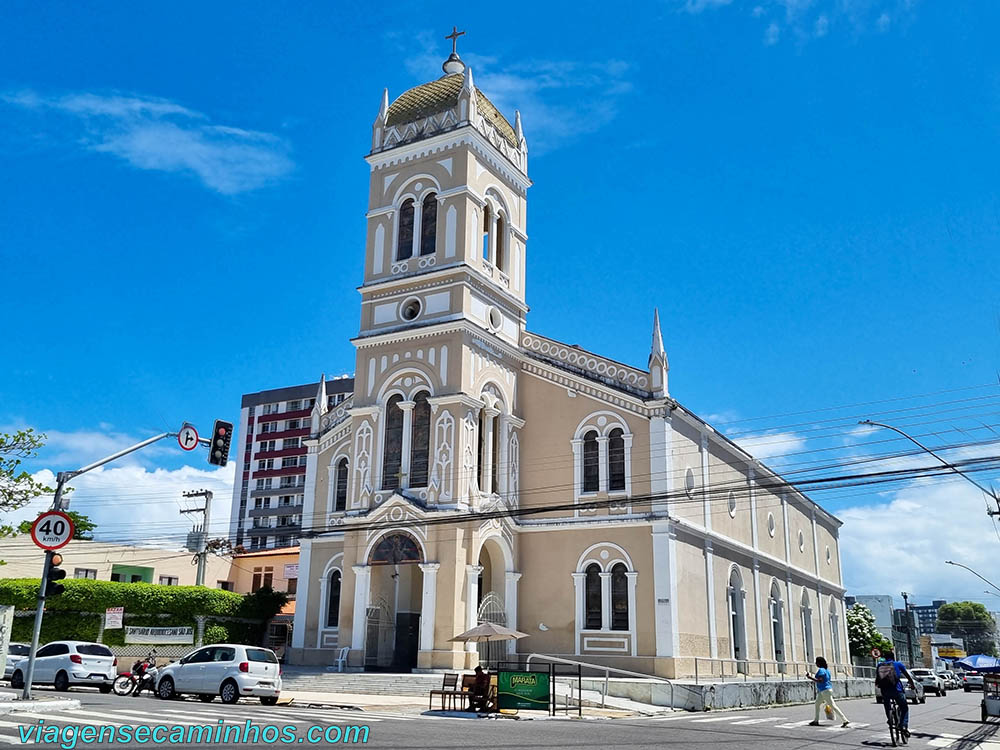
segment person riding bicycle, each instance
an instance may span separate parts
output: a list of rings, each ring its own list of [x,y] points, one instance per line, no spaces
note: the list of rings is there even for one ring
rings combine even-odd
[[[912,676],[903,663],[895,660],[895,654],[891,651],[887,651],[884,655],[884,661],[880,663],[876,669],[876,675],[875,684],[881,693],[883,705],[887,719],[890,719],[891,705],[894,701],[900,710],[900,726],[906,737],[911,736],[908,728],[909,710],[902,678],[905,677],[912,689],[916,692],[916,687]]]

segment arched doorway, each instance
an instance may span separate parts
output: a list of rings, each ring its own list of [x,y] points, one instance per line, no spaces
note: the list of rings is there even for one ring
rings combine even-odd
[[[514,623],[508,623],[508,609],[505,594],[507,557],[506,550],[495,536],[486,540],[481,547],[478,562],[480,569],[478,584],[477,624],[490,623],[506,627],[515,627]],[[505,660],[512,649],[512,641],[489,641],[476,644],[480,664],[487,668],[495,668],[498,663]]]
[[[734,566],[731,572],[728,593],[731,635],[731,656],[736,662],[736,668],[739,673],[746,673],[748,669],[747,662],[745,600],[745,591],[743,587],[742,578],[738,568]]]
[[[784,604],[781,597],[781,588],[777,581],[773,581],[769,600],[770,606],[772,629],[773,657],[777,664],[779,673],[785,673],[785,660],[784,615]]]
[[[419,626],[422,598],[423,575],[418,564],[424,562],[420,546],[412,536],[404,532],[390,532],[372,547],[367,561],[371,568],[369,605],[366,612],[365,651],[365,669],[369,671],[410,671],[416,666],[419,646]]]

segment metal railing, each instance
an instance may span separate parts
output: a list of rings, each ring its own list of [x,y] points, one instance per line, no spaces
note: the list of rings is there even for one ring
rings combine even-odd
[[[624,675],[667,684],[670,688],[670,707],[674,708],[674,685],[670,680],[660,677],[602,665],[567,659],[536,653],[528,654],[525,660],[526,667],[530,667],[531,659],[537,659],[551,662],[567,664],[598,671],[604,673],[604,683],[601,695],[601,707],[606,708],[606,699],[608,694],[609,678],[611,672]],[[578,698],[582,707],[582,688],[579,688],[580,692]],[[571,692],[569,698],[573,698]]]
[[[815,665],[804,662],[795,662],[771,660],[694,657],[694,680],[697,685],[703,680],[726,682],[726,678],[746,681],[761,679],[765,681],[777,680],[781,681],[808,679],[805,674],[816,671]],[[835,664],[830,666],[831,675],[835,678],[841,675],[850,678],[874,678],[875,668],[850,664]]]

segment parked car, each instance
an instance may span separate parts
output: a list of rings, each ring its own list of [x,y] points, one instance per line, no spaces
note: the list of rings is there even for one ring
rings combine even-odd
[[[949,670],[946,670],[939,673],[944,679],[947,690],[948,689],[960,689],[962,685],[960,680],[954,672]]]
[[[61,691],[68,690],[71,685],[97,686],[102,693],[110,693],[115,675],[117,660],[107,646],[97,643],[74,641],[55,641],[40,647],[36,653],[32,684],[53,684],[56,689]],[[23,657],[14,667],[11,677],[11,687],[17,689],[23,688],[26,675],[27,662]]]
[[[259,697],[262,704],[273,705],[277,703],[281,688],[281,672],[277,657],[271,649],[235,644],[216,644],[195,650],[178,661],[161,668],[156,682],[156,694],[162,699],[169,699],[188,694],[198,695],[201,700],[210,702],[218,695],[224,703],[235,703],[243,696]]]
[[[910,671],[915,680],[919,682],[923,685],[925,692],[932,692],[938,697],[946,695],[946,683],[942,676],[930,669],[922,668],[915,668]]]
[[[969,692],[974,689],[983,690],[983,676],[979,672],[973,671],[966,671],[963,675],[963,689],[965,692]]]
[[[6,662],[4,672],[3,679],[10,680],[13,673],[15,663],[21,659],[30,655],[30,645],[21,643],[13,642],[9,643],[6,655]]]

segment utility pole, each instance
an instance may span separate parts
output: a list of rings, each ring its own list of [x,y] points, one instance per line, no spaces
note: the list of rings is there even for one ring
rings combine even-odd
[[[913,666],[914,662],[912,628],[912,624],[907,592],[902,592],[902,597],[904,601],[904,613],[906,625],[908,656],[908,665]]]
[[[203,498],[205,502],[204,507],[188,509],[182,509],[180,513],[199,513],[203,514],[202,524],[200,528],[196,525],[193,531],[189,534],[187,548],[191,551],[195,552],[198,559],[198,566],[195,585],[204,586],[204,580],[207,552],[206,548],[207,536],[210,520],[210,510],[213,493],[207,490],[200,490],[183,493],[183,498]]]

